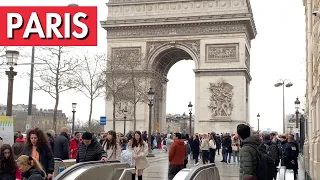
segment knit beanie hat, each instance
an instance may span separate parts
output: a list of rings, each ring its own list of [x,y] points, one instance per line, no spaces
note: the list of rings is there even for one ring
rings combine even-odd
[[[93,137],[91,133],[89,132],[85,132],[84,134],[83,132],[82,139],[85,140],[92,140],[92,136]]]

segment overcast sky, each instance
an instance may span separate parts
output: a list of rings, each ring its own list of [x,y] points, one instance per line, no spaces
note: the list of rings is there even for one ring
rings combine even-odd
[[[286,114],[295,112],[294,103],[296,97],[298,96],[303,105],[305,102],[305,25],[304,9],[302,1],[284,0],[251,0],[251,2],[258,33],[256,39],[252,41],[251,58],[251,73],[252,79],[250,87],[250,119],[253,126],[257,127],[256,114],[260,113],[261,117],[260,128],[269,128],[280,131],[282,130],[282,88],[275,88],[274,85],[279,79],[290,79],[293,84],[292,88],[286,88],[285,91]],[[194,61],[180,61],[171,68],[168,75],[167,113],[182,113],[188,111],[187,106],[189,101],[194,102],[194,90],[195,80],[193,71],[194,67]],[[98,15],[99,21],[107,19],[107,8],[102,0],[57,0],[53,1],[33,0],[1,0],[0,5],[13,5],[17,6],[34,5],[44,5],[48,6],[61,5],[67,5],[75,2],[80,5],[87,5],[98,6]],[[88,118],[89,108],[89,101],[82,94],[70,92],[68,93],[63,93],[59,106],[68,116],[71,116],[71,102],[77,102],[78,104],[76,116],[85,122]],[[19,66],[15,69],[19,72],[14,83],[14,93],[13,104],[28,104],[28,98],[29,80],[25,73],[30,72],[30,66]],[[48,94],[36,91],[34,94],[33,104],[37,104],[38,108],[44,108],[53,109],[54,105],[54,101]],[[96,100],[94,104],[93,117],[97,119],[105,114],[105,104],[103,98]],[[106,32],[101,28],[99,28],[98,48],[89,47],[90,50],[102,52],[106,50]],[[6,104],[7,92],[7,77],[2,75],[0,81],[2,85],[0,91],[0,104]],[[30,62],[30,59],[21,59],[22,62]],[[0,68],[0,73],[4,74],[4,69]],[[24,51],[31,51],[31,46]]]

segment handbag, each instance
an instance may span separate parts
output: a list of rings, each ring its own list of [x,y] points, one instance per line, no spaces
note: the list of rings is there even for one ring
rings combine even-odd
[[[135,161],[133,157],[133,150],[128,148],[127,149],[122,151],[120,161],[122,163],[130,164],[128,165],[131,167],[135,166]]]
[[[239,147],[235,145],[232,145],[232,151],[239,151]]]

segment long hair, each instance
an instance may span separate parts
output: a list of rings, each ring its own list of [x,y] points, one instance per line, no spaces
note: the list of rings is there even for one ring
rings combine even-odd
[[[112,147],[116,149],[117,147],[117,136],[115,131],[111,130],[106,133],[112,136],[112,140],[110,142],[107,138],[104,142],[103,145],[103,148],[106,144],[106,149],[110,149]]]
[[[16,163],[13,156],[13,152],[11,146],[8,144],[3,144],[1,148],[0,168],[2,169],[3,168],[6,166],[7,166],[11,173],[14,174],[16,170]],[[10,151],[10,155],[8,159],[5,159],[4,155],[4,151],[8,149]]]
[[[44,179],[46,179],[46,173],[43,169],[42,166],[37,160],[30,156],[22,155],[17,159],[17,163],[18,163],[31,166],[32,167],[41,171],[42,171],[42,172],[44,176],[43,180]]]
[[[132,147],[135,147],[142,146],[140,147],[144,146],[144,141],[142,140],[142,136],[140,131],[136,131],[135,134],[138,134],[140,137],[139,142],[137,141],[135,137],[133,137],[133,140]]]
[[[33,146],[31,142],[31,139],[30,138],[32,134],[36,135],[38,139],[37,143],[37,147],[39,148],[43,148],[46,145],[48,145],[48,141],[47,137],[44,133],[43,131],[38,128],[36,128],[34,129],[29,131],[27,135],[26,142],[26,147],[31,148]]]

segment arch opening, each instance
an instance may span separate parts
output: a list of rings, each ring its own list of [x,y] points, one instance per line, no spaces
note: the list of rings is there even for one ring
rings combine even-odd
[[[167,77],[167,75],[170,69],[173,65],[179,61],[184,60],[191,60],[193,59],[191,55],[185,51],[181,49],[177,48],[170,48],[172,49],[168,49],[162,52],[158,55],[154,64],[153,65],[153,69],[157,71],[159,73],[164,77]]]

